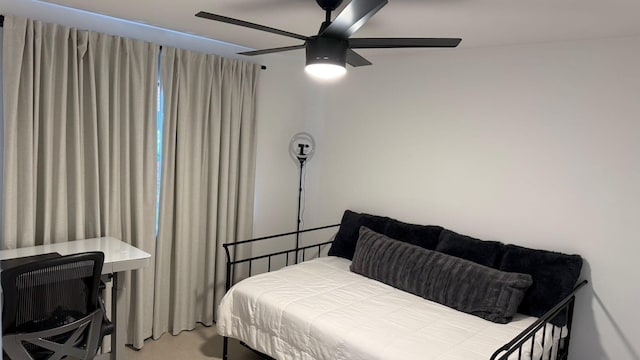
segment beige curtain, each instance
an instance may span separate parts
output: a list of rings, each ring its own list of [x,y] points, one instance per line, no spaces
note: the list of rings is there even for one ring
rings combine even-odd
[[[156,131],[157,63],[159,47],[153,44],[7,16],[4,23],[3,66],[5,141],[2,245],[5,249],[102,236],[115,237],[155,255]],[[154,271],[154,266],[124,276],[124,298],[130,300],[130,306],[121,307],[124,312],[130,309],[129,341],[140,346],[144,338],[151,335]]]
[[[225,262],[221,243],[250,238],[252,224],[256,134],[255,113],[256,89],[259,67],[245,62],[171,48],[163,48],[161,58],[161,83],[164,95],[164,127],[158,244],[157,252],[153,334],[155,339],[168,330],[174,334],[186,329],[192,329],[198,321],[209,326],[214,320],[214,307],[224,292]]]

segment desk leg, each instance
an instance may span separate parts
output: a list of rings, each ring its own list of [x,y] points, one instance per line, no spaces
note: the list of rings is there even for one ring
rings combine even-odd
[[[111,338],[111,360],[124,360],[126,356],[125,353],[125,335],[124,326],[126,326],[126,319],[124,319],[122,311],[118,311],[118,302],[122,286],[119,281],[118,277],[119,273],[113,273],[112,286],[112,320],[114,323],[114,329]]]

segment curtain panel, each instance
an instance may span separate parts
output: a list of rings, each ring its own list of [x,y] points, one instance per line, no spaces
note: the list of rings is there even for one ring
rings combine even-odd
[[[173,48],[164,47],[161,54],[160,78],[164,99],[164,110],[161,182],[153,331],[154,339],[169,330],[173,335],[187,329],[193,329],[197,321],[207,325],[213,324],[215,309],[224,292],[225,261],[222,243],[250,238],[252,229],[255,165],[256,123],[255,105],[259,66],[240,61]]]
[[[156,137],[157,72],[159,45],[20,18],[6,16],[4,24],[3,59],[4,113],[5,131],[2,248],[6,249],[104,236],[115,237],[155,255]],[[129,341],[141,346],[143,340],[151,334],[154,270],[153,263],[149,268],[125,275],[122,311],[129,311]]]

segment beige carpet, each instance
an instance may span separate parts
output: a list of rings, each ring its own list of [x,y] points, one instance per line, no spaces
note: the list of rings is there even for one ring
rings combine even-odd
[[[158,341],[147,340],[143,348],[139,351],[127,348],[127,360],[161,360],[165,359],[178,360],[182,359],[195,360],[213,360],[222,358],[222,337],[217,335],[215,326],[209,327],[199,325],[194,331],[185,331],[176,337],[169,334],[164,334]],[[229,360],[258,360],[261,358],[252,352],[239,344],[237,340],[230,340]]]

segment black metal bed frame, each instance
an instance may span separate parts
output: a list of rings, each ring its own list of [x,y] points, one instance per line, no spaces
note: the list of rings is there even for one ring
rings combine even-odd
[[[554,338],[558,327],[552,324],[556,318],[566,317],[566,329],[568,334],[564,337],[560,336],[556,358],[551,358],[553,351],[549,351],[548,357],[541,360],[567,360],[568,356],[574,306],[576,292],[589,282],[585,279],[575,286],[572,292],[555,306],[509,342],[496,350],[489,360],[508,360],[514,354],[518,355],[517,360],[524,360],[522,353],[530,340],[532,354],[536,338],[542,328],[542,339],[541,344],[544,349],[547,332],[547,325],[551,324],[551,342]],[[298,234],[336,227],[341,224],[335,224],[303,230],[284,233],[241,241],[223,244],[226,256],[226,273],[225,292],[231,288],[234,275],[234,266],[248,262],[248,277],[252,275],[252,263],[258,260],[267,259],[267,272],[271,271],[273,257],[284,256],[286,267],[290,264],[291,257],[293,257],[293,263],[297,264],[300,260],[305,262],[307,250],[317,249],[317,257],[321,256],[322,248],[334,242],[332,240],[300,247],[297,240],[295,248],[242,259],[235,259],[235,250],[233,256],[229,249],[242,245],[270,239],[293,235],[300,236]],[[228,337],[223,337],[223,360],[228,360]],[[240,343],[265,359],[275,360],[274,359],[253,349],[241,341]]]
[[[531,339],[531,353],[533,353],[533,347],[535,343],[536,334],[542,329],[542,338],[541,345],[544,350],[547,330],[547,325],[551,324],[551,341],[554,341],[555,333],[558,327],[552,324],[554,320],[566,316],[566,322],[567,335],[564,337],[560,336],[556,358],[552,359],[553,350],[549,351],[549,356],[545,360],[564,360],[568,359],[569,347],[571,336],[573,313],[575,302],[575,293],[582,287],[588,283],[588,280],[583,280],[574,287],[573,291],[551,309],[513,339],[494,352],[489,360],[507,360],[513,354],[518,353],[518,360],[522,359],[522,352],[527,342]]]

